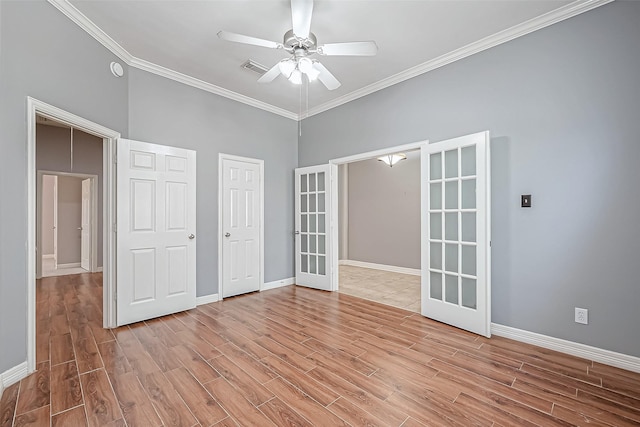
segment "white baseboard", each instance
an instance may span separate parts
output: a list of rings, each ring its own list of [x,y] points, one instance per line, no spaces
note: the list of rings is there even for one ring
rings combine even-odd
[[[42,258],[45,259],[55,259],[55,254],[43,254]]]
[[[640,358],[590,346],[523,330],[493,323],[491,325],[491,333],[495,335],[557,351],[579,357],[601,363],[631,371],[640,373]]]
[[[81,267],[81,263],[79,262],[75,263],[73,263],[57,264],[57,269],[74,268]]]
[[[103,267],[97,267],[96,272],[103,272]]]
[[[261,291],[264,291],[278,288],[286,286],[292,285],[295,283],[295,279],[296,278],[292,277],[290,278],[282,279],[274,281],[264,283],[262,287],[261,286]]]
[[[216,294],[212,294],[204,296],[198,297],[196,299],[196,305],[202,305],[220,301],[219,295],[217,292]]]
[[[339,265],[345,265],[386,271],[398,273],[405,274],[420,276],[421,274],[421,270],[417,269],[395,266],[386,265],[352,260],[339,260]]]
[[[27,377],[29,373],[28,370],[28,365],[26,361],[0,374],[0,399],[5,388],[10,386]]]

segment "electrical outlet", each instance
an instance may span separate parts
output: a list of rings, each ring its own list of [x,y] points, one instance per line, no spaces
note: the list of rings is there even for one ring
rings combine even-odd
[[[588,309],[580,308],[576,307],[575,310],[575,322],[577,323],[584,324],[588,324]]]

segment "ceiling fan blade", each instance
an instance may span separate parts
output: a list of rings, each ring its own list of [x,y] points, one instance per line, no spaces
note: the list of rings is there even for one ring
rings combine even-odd
[[[270,48],[281,48],[283,47],[281,43],[279,43],[267,40],[244,35],[230,32],[226,31],[219,31],[217,34],[220,39],[228,41],[259,46]]]
[[[279,67],[280,63],[278,62],[270,69],[257,80],[258,83],[269,83],[273,81],[279,74],[280,76],[280,69]]]
[[[373,41],[364,41],[362,42],[329,43],[318,47],[318,51],[321,55],[336,56],[372,56],[376,55],[378,49],[376,43]]]
[[[314,66],[319,72],[318,79],[326,86],[328,90],[332,90],[336,89],[342,85],[331,72],[319,62],[314,62]]]
[[[313,9],[313,0],[291,0],[291,1],[293,32],[299,39],[306,39],[309,37],[312,13]]]

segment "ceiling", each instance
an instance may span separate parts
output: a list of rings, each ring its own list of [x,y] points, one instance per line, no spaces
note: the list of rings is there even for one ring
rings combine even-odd
[[[290,2],[286,0],[131,1],[97,0],[48,0],[122,58],[126,63],[295,119],[320,112],[527,33],[599,6],[609,0],[477,0],[404,1],[395,0],[315,0],[310,30],[317,36],[318,44],[351,41],[375,40],[379,53],[374,57],[317,57],[343,84],[337,90],[329,91],[319,82],[310,83],[308,90],[308,110],[304,91],[301,104],[301,89],[280,76],[270,84],[257,84],[260,75],[240,67],[248,58],[269,68],[288,55],[284,51],[223,41],[216,36],[218,31],[226,30],[282,43],[284,33],[291,28]]]

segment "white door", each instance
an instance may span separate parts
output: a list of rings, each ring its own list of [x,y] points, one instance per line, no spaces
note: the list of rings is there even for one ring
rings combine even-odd
[[[82,183],[81,210],[81,268],[90,271],[91,269],[90,263],[91,253],[91,226],[92,228],[91,219],[92,214],[91,207],[91,188],[92,184],[91,179],[84,179]]]
[[[426,145],[421,151],[422,175],[422,315],[482,335],[489,337],[491,317],[490,304],[490,241],[489,132],[484,132]]]
[[[330,235],[331,171],[332,165],[321,165],[312,167],[298,168],[295,172],[295,228],[296,284],[303,286],[324,290],[333,290],[331,276],[331,248]]]
[[[117,322],[118,326],[193,308],[196,306],[196,151],[123,139],[119,139],[117,149],[117,267],[116,271],[117,307]]]
[[[222,298],[260,290],[261,264],[260,258],[261,244],[261,168],[262,160],[242,161],[222,158],[222,234]]]

